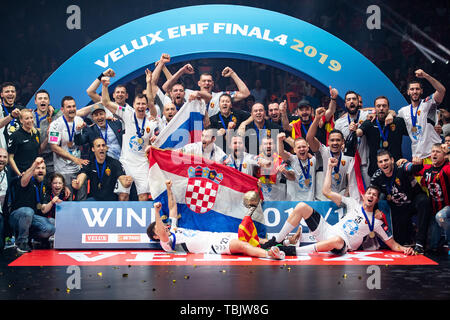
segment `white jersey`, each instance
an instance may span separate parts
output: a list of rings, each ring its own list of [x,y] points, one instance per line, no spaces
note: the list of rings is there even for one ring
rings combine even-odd
[[[362,211],[362,203],[348,197],[342,197],[342,203],[346,208],[346,215],[338,221],[335,225],[331,226],[331,229],[337,234],[343,238],[347,245],[349,250],[357,250],[362,243],[365,237],[370,233],[369,224],[372,224],[373,212],[365,212],[370,222],[368,223]],[[373,231],[385,242],[390,239],[392,235],[389,229],[382,220],[376,219],[375,218]]]
[[[291,181],[288,178],[286,182],[287,194],[286,201],[314,201],[315,189],[315,180],[316,162],[316,158],[312,157],[311,159],[301,160],[295,155],[291,154],[289,159],[290,165],[286,169],[295,173],[295,180]],[[308,161],[309,163],[309,174],[307,177],[308,171]],[[300,165],[300,160],[303,167],[303,171]]]
[[[417,157],[423,159],[429,157],[431,154],[431,148],[434,143],[442,143],[440,136],[436,132],[432,124],[428,123],[427,120],[429,113],[437,104],[432,95],[424,99],[422,99],[418,107],[412,110],[413,114],[417,115],[416,130],[414,133],[413,129],[411,111],[411,105],[404,106],[398,111],[398,116],[403,118],[405,121],[408,133],[411,140],[412,154],[413,157]]]
[[[171,228],[171,234],[168,242],[164,242],[160,241],[161,246],[165,251],[172,252],[188,252],[193,253],[216,254],[231,254],[229,247],[231,240],[238,239],[238,234],[229,232],[215,232],[194,230],[177,227],[179,228]]]
[[[209,151],[203,151],[203,146],[201,141],[199,142],[191,143],[186,145],[180,149],[179,150],[184,153],[189,154],[200,156],[206,159],[217,162],[222,163],[223,163],[227,156],[223,150],[219,147],[213,143],[213,147],[208,146]]]
[[[341,152],[341,159],[337,173],[334,171],[332,172],[331,185],[331,190],[341,194],[345,191],[348,184],[348,174],[353,170],[353,166],[354,162],[352,157],[346,156]],[[321,143],[319,150],[323,161],[324,171],[324,175],[328,174],[327,173],[328,167],[328,160],[331,156],[330,148],[325,146]]]
[[[143,134],[140,139],[138,133],[136,126],[135,119],[135,110],[131,108],[125,108],[119,107],[116,111],[116,115],[123,119],[125,132],[123,136],[122,151],[120,158],[120,162],[129,164],[131,166],[135,165],[137,166],[149,163],[145,151],[146,147],[150,144],[149,141],[153,133],[157,123],[146,118],[142,119],[137,119],[139,130],[143,130]],[[145,119],[144,127],[142,127],[144,120]]]
[[[66,124],[64,120],[64,116],[60,116],[50,124],[49,130],[48,143],[51,144],[55,144],[61,147],[61,148],[77,158],[81,158],[81,151],[79,146],[74,143],[75,129],[73,130],[72,143],[70,143],[69,136],[69,129],[72,133],[72,128],[76,128],[77,126],[81,126],[84,121],[81,117],[75,116],[74,121]],[[54,169],[56,173],[67,174],[76,173],[82,168],[75,163],[58,155],[57,153],[53,153]],[[76,124],[73,126],[74,122]]]
[[[225,160],[224,163],[226,165],[234,168],[246,174],[251,175],[253,176],[255,168],[258,166],[257,163],[257,156],[244,152],[243,152],[242,156],[236,159],[235,159],[233,154],[229,154]]]
[[[366,137],[362,136],[357,138],[357,142],[358,144],[357,149],[359,153],[361,160],[361,165],[368,165],[369,152],[369,148]],[[348,116],[344,114],[344,116],[335,121],[335,128],[343,133],[345,140],[350,133],[349,126]],[[366,119],[370,112],[366,110],[360,110],[359,113],[358,124],[358,128]],[[352,121],[356,120],[356,116],[354,119],[350,118]]]

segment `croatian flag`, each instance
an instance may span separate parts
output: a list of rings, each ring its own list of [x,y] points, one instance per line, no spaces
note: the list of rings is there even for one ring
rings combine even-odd
[[[162,149],[170,148],[177,149],[183,147],[183,146],[192,142],[196,142],[201,140],[201,133],[203,129],[203,120],[206,110],[204,102],[197,100],[193,100],[193,101],[185,103],[167,125],[159,134],[153,144],[153,145]]]
[[[177,205],[179,217],[178,226],[190,229],[219,232],[233,232],[238,233],[239,227],[248,210],[243,204],[244,194],[248,191],[254,191],[258,192],[257,179],[230,167],[210,161],[198,156],[184,154],[178,151],[162,150],[152,146],[149,152],[150,173],[149,178],[150,191],[154,201],[162,203],[161,215],[168,217],[168,205],[165,181],[170,179],[172,183],[172,189]],[[266,229],[261,203],[252,216],[259,236],[264,238],[266,234]]]

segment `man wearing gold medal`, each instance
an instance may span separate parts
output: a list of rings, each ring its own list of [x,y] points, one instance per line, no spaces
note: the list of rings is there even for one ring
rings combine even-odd
[[[158,123],[147,117],[147,108],[152,116],[156,116],[157,114],[153,99],[148,100],[148,97],[153,97],[152,92],[152,86],[147,86],[147,94],[137,94],[133,102],[133,109],[120,107],[117,103],[111,101],[108,90],[110,83],[110,77],[104,77],[101,79],[102,85],[102,104],[110,111],[119,117],[123,120],[125,132],[123,136],[122,149],[120,160],[127,176],[131,176],[135,184],[139,201],[148,201],[150,192],[149,183],[149,165],[147,156],[145,151],[150,144],[150,138],[154,135],[154,131]],[[146,69],[146,79],[151,81],[152,73]],[[129,187],[125,192],[129,193]]]
[[[367,120],[356,130],[356,134],[358,137],[365,136],[369,147],[369,162],[368,173],[371,177],[378,168],[376,156],[379,149],[382,148],[389,150],[393,156],[395,161],[403,158],[402,150],[401,146],[403,137],[408,135],[408,133],[404,119],[393,115],[390,109],[388,97],[383,96],[379,96],[374,101],[376,117],[373,121]],[[392,122],[387,120],[390,113],[393,117]]]
[[[429,159],[431,152],[431,147],[433,143],[440,143],[441,139],[432,125],[427,120],[432,113],[443,100],[445,96],[446,89],[439,81],[421,69],[415,71],[416,79],[411,80],[407,85],[407,94],[410,99],[410,104],[401,108],[398,113],[398,116],[404,118],[412,144],[412,156],[421,159],[427,159],[426,163],[432,163]],[[434,93],[422,100],[423,88],[420,79],[424,79],[428,81],[431,86],[435,89]]]
[[[287,196],[286,201],[314,201],[315,189],[315,180],[316,158],[308,154],[309,146],[304,137],[295,138],[294,145],[294,149],[295,155],[285,151],[283,142],[286,137],[285,133],[281,133],[277,135],[278,141],[278,152],[284,162],[289,163],[287,167],[288,169],[285,175],[287,180],[286,183],[287,190],[286,191]]]
[[[91,181],[91,186],[90,191],[87,197],[87,200],[98,201],[114,201],[127,199],[126,194],[122,195],[121,189],[129,189],[133,180],[130,176],[126,176],[121,164],[119,161],[107,155],[107,150],[108,148],[105,141],[102,137],[97,137],[92,143],[92,150],[94,157],[90,163],[82,168],[81,172],[76,179],[71,182],[74,189],[78,189],[87,179]]]
[[[320,120],[325,113],[325,109],[321,107],[316,110],[315,117],[307,134],[306,139],[312,152],[319,152],[321,156],[323,163],[325,165],[330,157],[338,159],[337,165],[333,167],[332,178],[332,191],[344,194],[348,192],[349,180],[349,174],[353,169],[354,160],[353,157],[346,156],[343,151],[345,143],[344,136],[341,131],[334,129],[330,132],[328,141],[329,145],[328,147],[324,145],[317,139],[316,134]],[[323,201],[328,201],[320,191],[321,181],[316,178],[317,185],[316,186],[315,199]],[[324,166],[324,175],[328,169]],[[357,198],[359,199],[359,194]]]
[[[377,153],[377,163],[379,168],[372,177],[371,184],[377,186],[386,197],[391,213],[393,235],[400,244],[405,245],[409,245],[414,244],[415,237],[415,251],[419,253],[424,253],[425,246],[427,239],[428,227],[431,216],[431,204],[427,195],[422,189],[414,177],[415,173],[421,170],[421,164],[415,164],[407,162],[397,165],[389,151],[382,149]],[[412,216],[417,215],[417,234],[415,234],[412,223]]]
[[[36,92],[34,101],[36,106],[36,108],[33,113],[34,127],[39,131],[40,137],[40,141],[45,144],[48,139],[48,131],[51,122],[55,120],[62,115],[61,110],[55,110],[50,104],[50,95],[46,90],[42,89]],[[51,174],[54,172],[53,153],[49,145],[47,144],[41,153],[41,157],[43,157],[46,164],[47,174]]]
[[[49,247],[48,238],[55,233],[55,227],[47,218],[42,215],[41,209],[44,193],[45,193],[44,180],[46,173],[46,166],[43,158],[37,157],[31,166],[23,174],[23,175],[13,182],[11,186],[12,206],[9,221],[12,231],[16,239],[17,252],[20,254],[31,251],[31,247],[29,246],[29,242],[32,238],[39,240],[44,247]]]
[[[64,176],[65,181],[70,182],[76,178],[81,169],[81,166],[89,163],[89,160],[81,158],[81,151],[80,147],[74,144],[75,128],[83,124],[83,119],[76,115],[77,109],[75,99],[69,96],[67,96],[62,99],[61,108],[63,115],[50,123],[48,138],[48,143],[53,152],[54,170]],[[76,193],[76,201],[84,200],[86,196],[87,187],[84,185]],[[68,183],[68,187],[73,191],[71,183]]]
[[[414,253],[413,249],[409,247],[405,247],[397,243],[391,233],[388,226],[377,215],[375,211],[375,207],[379,199],[380,191],[377,187],[369,186],[363,196],[363,201],[359,202],[352,198],[345,197],[338,193],[332,191],[331,187],[332,173],[333,169],[337,164],[338,160],[333,157],[329,157],[327,165],[328,168],[322,190],[325,196],[339,206],[345,206],[347,214],[334,225],[328,224],[320,214],[304,202],[297,204],[293,211],[289,216],[280,232],[263,246],[272,246],[282,242],[290,232],[294,230],[300,223],[303,219],[316,239],[317,243],[299,247],[294,247],[297,255],[321,252],[329,252],[339,255],[343,255],[348,251],[357,250],[360,246],[366,236],[373,238],[378,235],[391,250],[410,255]],[[280,247],[282,251],[284,247]]]

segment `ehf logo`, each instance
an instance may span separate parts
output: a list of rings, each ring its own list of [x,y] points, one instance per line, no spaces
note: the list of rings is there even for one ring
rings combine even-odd
[[[185,201],[189,209],[197,213],[203,214],[211,210],[215,203],[219,184],[223,181],[223,177],[222,173],[219,173],[206,167],[196,166],[198,167],[189,167],[188,172],[189,177],[185,197]]]

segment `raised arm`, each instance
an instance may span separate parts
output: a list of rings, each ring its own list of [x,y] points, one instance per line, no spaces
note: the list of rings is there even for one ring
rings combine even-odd
[[[433,96],[437,104],[440,104],[443,100],[444,99],[446,90],[444,86],[437,80],[430,75],[425,72],[421,69],[415,70],[415,74],[417,78],[423,78],[427,80],[433,87],[436,90]]]
[[[320,146],[320,141],[315,137],[317,132],[317,130],[320,120],[325,113],[325,108],[321,107],[316,110],[316,112],[315,117],[307,133],[306,140],[308,143],[310,147],[313,152],[317,152],[319,150]]]
[[[146,95],[148,102],[148,107],[150,111],[151,116],[155,117],[156,118],[158,114],[157,111],[156,107],[154,102],[155,94],[153,91],[152,78],[152,72],[148,69],[145,70],[146,78],[146,85],[147,83],[146,90]]]
[[[336,111],[336,100],[338,96],[338,90],[329,86],[330,96],[330,100],[328,108],[325,113],[325,117],[326,121],[328,121],[332,118]]]
[[[165,82],[162,88],[166,92],[170,91],[173,85],[176,84],[180,77],[185,74],[193,74],[195,73],[193,68],[192,65],[188,64],[186,64],[181,68],[169,79]]]
[[[283,129],[284,130],[290,133],[292,130],[292,126],[289,122],[289,120],[287,114],[287,103],[285,99],[284,101],[279,104],[279,108],[281,116],[281,118]]]
[[[169,237],[166,231],[166,228],[161,218],[160,213],[162,206],[163,205],[159,202],[155,202],[157,203],[154,203],[155,213],[155,230],[154,228],[155,233],[159,238],[161,242],[165,242],[165,243],[169,241]]]
[[[100,74],[100,76],[96,79],[93,82],[88,88],[86,92],[93,102],[96,103],[101,101],[101,96],[96,92],[99,87],[101,84],[101,78],[105,76],[111,77],[115,77],[115,72],[110,68]]]
[[[248,88],[245,83],[241,80],[234,70],[229,67],[225,67],[222,72],[222,76],[225,77],[231,77],[235,83],[238,89],[233,99],[236,102],[242,100],[246,98],[250,95],[250,92]]]
[[[115,115],[119,107],[117,103],[111,101],[110,96],[108,91],[108,87],[110,83],[110,78],[108,77],[103,77],[101,81],[102,83],[102,94],[101,101],[104,107],[105,107]]]
[[[338,163],[338,159],[334,158],[335,157],[330,157],[328,161],[328,167],[326,172],[325,179],[323,183],[323,187],[322,191],[325,197],[326,197],[332,201],[337,205],[340,206],[341,204],[342,199],[342,195],[331,190],[331,184],[332,174],[334,167],[336,167]]]
[[[286,152],[284,148],[284,141],[286,140],[286,136],[284,132],[277,134],[278,143],[277,147],[278,149],[278,153],[283,160],[285,161],[289,159],[290,157],[290,153]]]
[[[155,69],[153,70],[153,74],[151,82],[152,88],[153,98],[155,97],[158,90],[159,89],[158,84],[161,72],[162,70],[165,75],[167,80],[171,79],[172,75],[165,65],[166,63],[170,62],[170,55],[163,53],[160,58],[160,60],[155,63]]]
[[[44,160],[42,157],[37,157],[31,166],[22,174],[21,181],[20,180],[21,184],[22,187],[26,187],[29,183],[34,174],[35,169],[41,164],[45,161]]]

